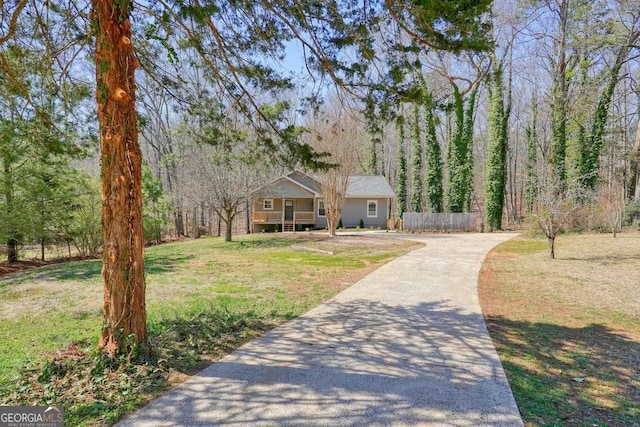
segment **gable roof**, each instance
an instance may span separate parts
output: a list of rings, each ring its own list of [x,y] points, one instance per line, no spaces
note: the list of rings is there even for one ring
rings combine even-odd
[[[395,193],[384,176],[380,176],[354,175],[349,178],[346,195],[347,198],[395,198]],[[322,193],[320,184],[316,178],[308,174],[298,170],[294,170],[277,178],[254,190],[251,194],[264,193],[269,189],[274,189],[278,187],[278,183],[285,182],[292,183],[315,197],[322,197]]]
[[[274,189],[279,182],[287,182],[292,183],[298,187],[316,197],[321,197],[321,192],[319,183],[312,177],[298,170],[295,170],[278,177],[272,180],[251,192],[253,194],[268,192],[269,189]]]
[[[377,175],[375,176],[351,176],[347,187],[346,196],[348,198],[371,198],[378,197],[391,198],[395,197],[395,194],[384,176]]]

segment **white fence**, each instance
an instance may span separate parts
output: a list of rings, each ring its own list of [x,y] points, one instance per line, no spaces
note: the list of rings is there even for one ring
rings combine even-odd
[[[403,228],[407,230],[416,231],[476,231],[476,213],[415,213],[405,212],[403,215]]]

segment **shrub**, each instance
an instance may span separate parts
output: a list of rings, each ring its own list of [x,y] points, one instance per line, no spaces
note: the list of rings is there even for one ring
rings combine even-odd
[[[633,225],[640,222],[640,197],[627,205],[625,209],[625,219],[629,225]]]
[[[363,219],[360,219],[358,226],[358,228],[362,229],[366,227],[365,226]]]

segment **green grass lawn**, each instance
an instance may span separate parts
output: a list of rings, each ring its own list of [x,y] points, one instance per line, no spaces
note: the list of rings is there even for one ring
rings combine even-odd
[[[155,352],[144,364],[109,364],[95,353],[101,318],[102,286],[99,260],[59,264],[0,277],[0,404],[59,404],[65,407],[65,425],[93,425],[110,424],[167,388],[265,331],[316,306],[387,261],[417,247],[416,243],[360,236],[334,238],[300,233],[296,236],[258,235],[240,237],[228,244],[219,238],[207,238],[164,244],[146,249],[147,308],[150,339]]]
[[[526,426],[640,426],[640,285],[638,273],[640,266],[640,232],[626,232],[615,238],[608,234],[561,235],[556,242],[556,260],[547,259],[547,245],[544,239],[520,237],[501,244],[488,255],[481,270],[479,287],[482,306],[490,333],[500,356]]]

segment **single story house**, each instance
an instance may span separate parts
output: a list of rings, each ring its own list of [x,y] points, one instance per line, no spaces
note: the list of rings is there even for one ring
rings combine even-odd
[[[327,228],[327,222],[320,183],[312,175],[296,170],[275,179],[252,192],[252,207],[251,212],[252,232],[269,231],[288,231]],[[361,220],[366,228],[373,227],[386,229],[391,209],[391,201],[396,196],[384,176],[353,176],[349,178],[341,224],[345,227],[357,227]]]

